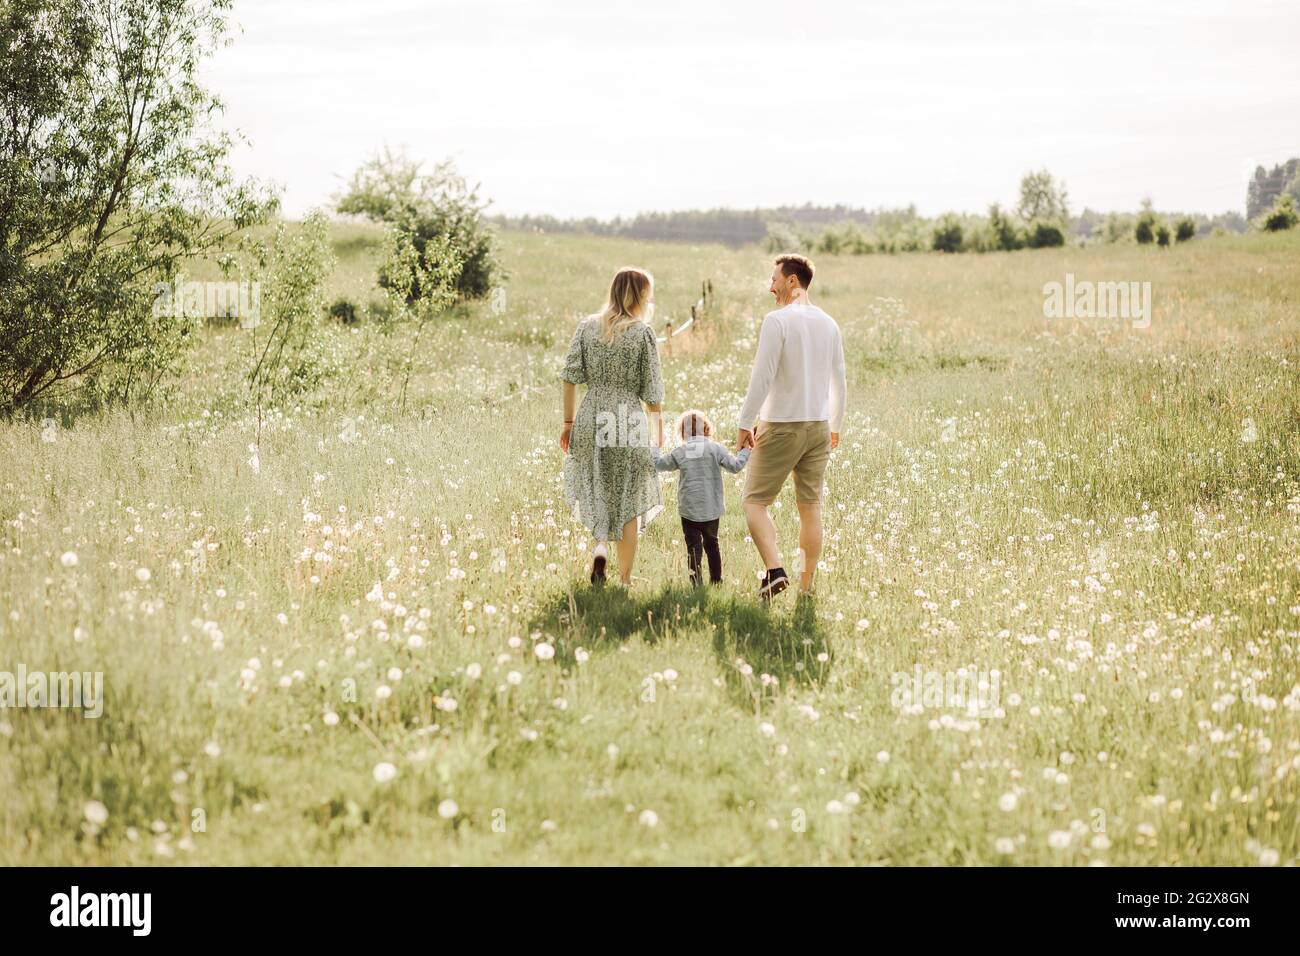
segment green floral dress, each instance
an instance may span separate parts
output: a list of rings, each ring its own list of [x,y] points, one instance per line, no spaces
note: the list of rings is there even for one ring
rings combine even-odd
[[[621,541],[624,523],[640,516],[642,527],[662,510],[659,482],[649,448],[650,425],[641,403],[662,404],[664,387],[654,331],[642,322],[626,330],[607,343],[601,338],[601,319],[592,316],[579,325],[570,344],[562,374],[563,381],[589,386],[575,415],[564,471],[564,495],[574,517],[588,528],[597,541]]]

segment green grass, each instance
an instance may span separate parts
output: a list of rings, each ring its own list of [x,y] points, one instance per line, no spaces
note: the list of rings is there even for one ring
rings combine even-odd
[[[477,306],[424,331],[326,330],[341,375],[328,390],[257,420],[243,392],[248,333],[213,328],[165,405],[128,415],[0,425],[0,669],[104,671],[108,694],[102,719],[46,709],[0,710],[0,863],[565,863],[1218,864],[1295,863],[1300,752],[1300,347],[1300,234],[1200,240],[1165,252],[1127,247],[954,256],[820,257],[812,296],[842,323],[849,357],[850,414],[829,474],[825,551],[815,604],[784,595],[769,613],[752,600],[757,568],[731,476],[721,535],[727,584],[690,590],[671,482],[663,485],[668,510],[645,531],[631,592],[587,587],[588,535],[566,515],[560,493],[558,367],[576,316],[594,310],[614,267],[637,263],[656,273],[657,325],[684,318],[704,279],[713,280],[719,307],[664,360],[669,410],[703,406],[730,430],[768,299],[762,252],[562,236],[507,235],[508,297],[502,314]],[[1152,281],[1153,325],[1043,319],[1041,288],[1071,271],[1080,279]],[[921,673],[997,672],[1000,715],[973,718],[941,701],[901,707],[897,688]],[[337,229],[334,292],[367,301],[378,232],[353,225]],[[791,565],[798,526],[788,489],[773,513]],[[412,382],[405,411],[395,400],[409,358]],[[107,807],[106,823],[87,821],[88,800]],[[386,783],[372,773],[384,761],[398,770]]]

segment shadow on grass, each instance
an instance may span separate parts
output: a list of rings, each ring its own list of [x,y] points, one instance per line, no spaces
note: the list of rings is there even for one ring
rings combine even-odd
[[[653,644],[669,633],[700,630],[711,634],[712,646],[730,697],[740,707],[755,709],[763,697],[775,697],[792,685],[821,686],[829,676],[835,658],[828,634],[817,616],[814,598],[777,599],[770,608],[745,598],[723,597],[711,588],[670,585],[651,595],[634,595],[619,587],[593,588],[587,585],[555,595],[532,622],[533,628],[558,634],[557,655],[563,664],[572,664],[577,647],[593,651],[611,647],[635,635]]]

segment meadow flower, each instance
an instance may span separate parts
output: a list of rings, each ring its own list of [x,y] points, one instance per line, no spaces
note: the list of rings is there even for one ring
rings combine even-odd
[[[459,808],[457,803],[451,799],[444,799],[439,803],[438,810],[439,816],[444,819],[453,819],[459,812]]]
[[[546,661],[552,660],[555,654],[555,649],[551,644],[543,642],[538,644],[534,647],[534,651],[535,655],[539,660]]]
[[[394,779],[397,774],[397,769],[391,762],[380,762],[373,767],[372,774],[375,780],[380,783],[385,783]]]
[[[826,811],[831,814],[842,814],[845,810],[844,804],[839,800],[831,799],[826,806]]]
[[[996,852],[1002,855],[1012,855],[1015,851],[1015,844],[1014,840],[1008,837],[1000,837],[995,840],[994,848]]]
[[[78,563],[78,555],[72,551],[68,551],[63,553],[60,559],[61,564],[66,568],[70,568],[75,567]]]
[[[151,573],[149,568],[141,566],[136,570],[135,575],[138,581],[142,583],[147,583],[151,578]]]
[[[386,700],[390,698],[393,690],[387,685],[379,685],[375,691],[376,698],[380,700]]]
[[[657,827],[659,820],[658,816],[653,810],[645,809],[639,814],[639,824],[652,828]]]
[[[333,711],[326,711],[323,717],[323,723],[327,726],[336,726],[339,722],[340,719],[338,714]]]
[[[879,763],[884,764],[889,762],[891,758],[889,751],[881,750],[876,755],[876,759]]]
[[[772,737],[775,733],[775,729],[774,725],[768,722],[763,722],[759,724],[759,730],[762,735],[766,737]]]
[[[513,686],[517,686],[522,683],[523,677],[520,672],[512,670],[508,673],[506,678],[508,683]]]
[[[1069,847],[1072,841],[1072,834],[1067,830],[1055,830],[1048,834],[1048,846],[1054,849],[1065,849]]]
[[[220,757],[221,749],[216,741],[209,741],[203,748],[206,755],[212,758]]]
[[[999,799],[999,809],[1005,812],[1011,812],[1016,809],[1018,802],[1018,798],[1016,794],[1011,792],[1006,792]]]
[[[100,826],[107,822],[109,816],[109,812],[107,808],[102,802],[96,800],[86,801],[83,807],[83,813],[87,821],[93,825]]]

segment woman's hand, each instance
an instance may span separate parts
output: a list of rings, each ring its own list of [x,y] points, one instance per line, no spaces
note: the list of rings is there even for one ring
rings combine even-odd
[[[573,423],[574,422],[570,421],[564,423],[560,438],[560,446],[563,453],[567,454],[569,450]]]

